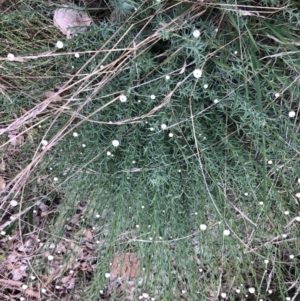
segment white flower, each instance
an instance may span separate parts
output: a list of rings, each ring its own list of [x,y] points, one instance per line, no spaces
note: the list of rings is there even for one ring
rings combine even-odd
[[[55,176],[53,179],[54,182],[57,182],[58,180],[57,176],[56,178]]]
[[[226,293],[221,293],[221,297],[224,298],[226,298]]]
[[[216,104],[220,101],[217,99],[216,99],[212,102]]]
[[[187,292],[184,290],[182,290],[182,294],[185,294]]]
[[[42,139],[41,144],[44,146],[48,145],[48,141],[47,140],[43,140]]]
[[[61,41],[57,41],[56,46],[58,49],[62,49],[64,46],[63,42]]]
[[[200,31],[198,30],[194,30],[193,32],[193,36],[196,38],[200,37]]]
[[[193,76],[198,79],[199,78],[202,76],[202,71],[199,69],[195,69],[193,73]]]
[[[136,228],[139,228],[141,226],[137,225],[136,224]]]
[[[265,264],[268,264],[269,262],[270,261],[266,259],[265,261],[264,259]]]
[[[14,207],[18,205],[18,202],[16,200],[12,200],[10,203],[11,206]]]
[[[288,114],[288,115],[290,118],[294,118],[296,115],[295,111],[290,111]]]
[[[289,215],[289,211],[285,211],[284,213],[285,215]]]
[[[147,298],[145,299],[149,298],[149,294],[145,293],[142,294],[143,298]]]
[[[281,236],[284,238],[288,237],[287,236],[287,234],[282,234]]]
[[[269,159],[268,164],[272,164],[273,162],[274,161],[270,160]]]
[[[126,102],[127,101],[127,97],[123,94],[121,94],[119,98],[121,102]]]
[[[0,234],[4,236],[5,236],[6,232],[5,231],[1,231],[1,233]]]
[[[24,297],[20,297],[20,301],[24,301],[26,299]]]
[[[237,55],[238,53],[238,51],[234,51],[234,54]]]
[[[169,137],[173,137],[173,133],[169,133]]]
[[[154,128],[152,127],[149,128],[150,131],[154,131]]]
[[[290,259],[294,259],[295,256],[292,254],[290,255],[289,256]]]
[[[73,135],[73,137],[78,137],[78,133],[76,132],[74,132]]]
[[[55,257],[51,255],[47,255],[49,256],[47,257],[49,261],[52,261],[54,258]]]
[[[166,124],[162,124],[161,127],[162,130],[165,130],[167,128]]]
[[[75,58],[79,58],[80,55],[78,54],[80,53],[76,53],[74,54]]]
[[[86,144],[82,144],[82,147],[85,148],[86,146]]]
[[[268,290],[268,293],[271,294],[272,294],[272,290]]]
[[[166,80],[169,80],[170,78],[169,74],[168,76],[167,74],[165,77]]]
[[[230,235],[230,231],[228,230],[224,230],[223,233],[225,236],[229,236]]]
[[[248,196],[248,193],[246,192],[243,194],[246,196]]]
[[[300,178],[298,178],[297,182],[300,184]]]
[[[107,156],[111,156],[111,152],[109,151],[107,151]]]
[[[292,299],[290,297],[286,297],[286,300],[289,301]]]
[[[35,280],[36,277],[33,275],[31,275],[30,278],[31,280]]]
[[[300,198],[300,193],[296,193],[296,197],[299,198]]]
[[[296,221],[300,222],[300,216],[296,216],[295,219]]]
[[[275,93],[275,97],[278,98],[280,95],[280,93]]]
[[[137,162],[134,160],[131,162],[134,164]]]
[[[258,205],[261,205],[262,207],[263,203],[262,201],[258,203],[260,204]]]
[[[118,147],[120,143],[119,142],[118,140],[113,140],[112,143],[113,146]]]
[[[15,57],[15,55],[11,53],[10,52],[7,56],[7,59],[10,61],[14,61]]]
[[[46,293],[46,289],[42,288],[41,291],[41,292],[45,294]]]
[[[105,273],[105,278],[110,278],[110,273]]]
[[[181,173],[181,170],[179,168],[178,172]]]
[[[208,88],[208,84],[204,84],[204,89],[207,89]]]
[[[200,226],[200,230],[205,231],[207,228],[208,227],[204,224],[201,224]]]
[[[254,292],[255,294],[255,288],[251,287],[248,289],[249,293],[253,294]]]
[[[150,97],[153,101],[156,97],[153,93]]]
[[[240,293],[240,289],[236,289],[236,292],[239,293]]]
[[[60,286],[56,285],[55,287],[56,289],[60,289]]]

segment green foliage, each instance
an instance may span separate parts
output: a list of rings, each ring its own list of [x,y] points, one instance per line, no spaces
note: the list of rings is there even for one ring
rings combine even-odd
[[[159,300],[178,300],[183,293],[188,300],[211,300],[213,292],[226,292],[232,301],[239,297],[235,290],[243,283],[242,294],[248,294],[248,287],[256,287],[255,298],[269,299],[268,290],[273,289],[272,298],[292,296],[288,287],[299,278],[299,269],[291,270],[300,252],[299,237],[296,222],[289,224],[299,213],[299,151],[299,65],[299,4],[293,1],[278,7],[278,1],[268,0],[255,5],[251,1],[215,1],[208,3],[199,1],[114,1],[107,3],[107,14],[84,33],[64,42],[64,49],[55,49],[55,42],[64,38],[51,24],[50,16],[56,7],[47,2],[21,1],[23,18],[10,6],[1,22],[0,37],[6,36],[0,55],[4,59],[9,52],[21,57],[52,51],[51,55],[21,62],[3,60],[1,64],[2,82],[7,88],[0,96],[0,111],[8,113],[0,120],[6,127],[16,115],[20,116],[41,102],[45,91],[68,85],[61,94],[63,102],[53,103],[21,129],[33,137],[33,143],[41,153],[41,139],[55,142],[32,171],[27,189],[35,190],[35,196],[45,198],[48,192],[36,190],[37,174],[48,174],[45,189],[50,186],[64,197],[58,207],[52,237],[65,236],[65,219],[71,219],[80,203],[86,199],[85,221],[79,225],[89,228],[95,226],[95,240],[106,239],[105,245],[100,247],[96,269],[88,291],[90,300],[98,300],[98,290],[107,284],[104,274],[110,270],[109,264],[117,252],[134,252],[141,260],[139,268],[145,268],[147,276],[142,289]],[[202,69],[202,76],[198,79],[193,76],[194,69]],[[34,201],[29,190],[24,207]],[[110,13],[113,9],[117,17],[109,21]],[[208,226],[203,233],[199,228],[200,223]],[[112,140],[120,141],[119,147],[113,147]],[[225,229],[230,229],[230,236],[222,235]],[[196,29],[200,31],[199,38],[192,35]],[[126,102],[119,101],[122,94],[128,98]],[[295,117],[289,118],[290,111],[296,112]],[[288,239],[282,238],[282,234],[288,234]],[[54,202],[50,194],[48,202]],[[55,176],[59,182],[52,183]]]

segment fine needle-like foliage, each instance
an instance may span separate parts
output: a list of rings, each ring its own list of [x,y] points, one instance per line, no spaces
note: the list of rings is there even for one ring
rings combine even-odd
[[[18,280],[28,287],[18,290],[26,300],[125,300],[300,300],[299,234],[300,166],[299,148],[300,50],[300,6],[298,1],[197,1],[83,0],[74,2],[93,19],[93,25],[67,40],[53,24],[53,14],[63,1],[8,0],[1,4],[0,35],[0,161],[2,184],[0,207],[2,260],[9,255],[9,246],[15,243],[14,232],[26,248],[20,251],[26,258],[26,273]],[[134,268],[134,273],[122,270],[127,259]],[[3,279],[16,279],[2,269]],[[0,292],[4,296],[8,295],[6,286]]]

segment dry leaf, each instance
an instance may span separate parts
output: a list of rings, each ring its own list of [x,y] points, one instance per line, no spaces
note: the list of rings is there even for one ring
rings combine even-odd
[[[3,177],[1,175],[0,177],[0,191],[1,191],[5,190],[6,184],[6,183]]]
[[[13,277],[12,279],[17,281],[20,280],[27,275],[26,272],[27,266],[23,265],[19,265],[21,266],[18,266],[18,268],[12,270],[11,273]]]
[[[46,91],[45,93],[45,97],[48,98],[52,97],[52,101],[54,102],[58,102],[62,100],[63,99],[59,96],[61,95],[59,95],[54,92],[50,91]]]
[[[72,38],[75,35],[80,32],[84,32],[87,28],[92,23],[92,19],[75,4],[68,3],[63,5],[63,8],[56,9],[54,13],[54,19],[53,17],[54,26],[58,28],[68,39]]]

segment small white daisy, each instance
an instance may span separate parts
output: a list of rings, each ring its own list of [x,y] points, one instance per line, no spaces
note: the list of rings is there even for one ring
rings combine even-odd
[[[162,124],[161,127],[162,130],[164,130],[168,127],[167,126],[166,124]]]
[[[223,231],[223,233],[225,236],[229,236],[230,235],[230,231],[226,229],[226,230]]]
[[[289,211],[284,211],[285,216],[286,215],[289,215]]]
[[[131,162],[134,164],[137,162],[134,160]]]
[[[273,162],[274,161],[270,160],[267,162],[269,165],[273,164]]]
[[[238,51],[234,51],[234,54],[237,55],[238,53]]]
[[[154,128],[152,127],[149,128],[150,131],[154,131]]]
[[[49,256],[47,257],[49,261],[52,261],[54,258],[55,257],[51,255],[47,255]]]
[[[127,97],[123,94],[122,95],[121,94],[119,98],[121,102],[126,102],[127,101]]]
[[[37,278],[33,275],[31,275],[30,278],[31,280],[35,280]]]
[[[74,132],[73,135],[73,137],[78,137],[78,133],[76,132]]]
[[[265,259],[267,260],[264,260],[264,263],[267,264],[269,263],[269,260]]]
[[[193,35],[195,38],[199,38],[200,36],[200,31],[199,30],[195,30],[193,31]]]
[[[296,221],[300,222],[300,216],[296,216],[295,219]]]
[[[41,291],[41,292],[45,294],[46,293],[46,289],[42,288]]]
[[[178,172],[181,173],[181,170],[179,168]]]
[[[107,151],[107,156],[111,156],[112,153],[109,151]]]
[[[57,41],[56,46],[58,49],[62,49],[64,46],[63,42],[61,41]]]
[[[149,294],[145,293],[142,294],[143,298],[149,299],[147,298],[149,298]]]
[[[282,234],[281,236],[284,238],[288,237],[287,236],[287,234]]]
[[[120,143],[119,142],[118,140],[113,140],[112,143],[113,146],[118,147]]]
[[[221,293],[221,297],[224,298],[226,298],[226,293]]]
[[[248,196],[248,193],[246,192],[243,194],[246,196]]]
[[[290,255],[289,256],[290,259],[294,259],[295,256],[292,254]]]
[[[202,76],[202,71],[199,69],[195,69],[193,73],[193,76],[198,79],[199,78]]]
[[[240,289],[236,289],[236,293],[240,293]]]
[[[261,201],[260,203],[259,201],[259,205],[263,206],[261,205],[265,204]]]
[[[10,61],[14,61],[15,57],[15,55],[11,53],[10,52],[7,56],[7,59]]]
[[[296,197],[299,198],[300,198],[300,193],[296,193]]]
[[[169,74],[168,76],[167,74],[165,77],[166,80],[169,80],[170,78]]]
[[[156,97],[153,93],[150,97],[153,101]]]
[[[208,84],[204,84],[203,88],[204,86],[204,89],[206,89],[208,88]]]
[[[255,288],[253,287],[251,287],[248,289],[249,293],[254,294],[255,292]]]
[[[280,95],[280,93],[275,93],[275,97],[278,98]]]
[[[219,99],[216,99],[212,102],[216,104],[219,102]]]
[[[169,133],[169,137],[173,137],[173,133]]]
[[[4,235],[5,237],[6,233],[5,231],[1,231],[0,233],[3,237]]]
[[[296,115],[295,111],[290,111],[288,114],[288,115],[290,118],[294,118]]]
[[[110,278],[110,273],[105,273],[105,278]]]
[[[268,293],[271,294],[272,294],[272,290],[268,290]]]
[[[207,228],[208,227],[204,224],[201,224],[200,226],[200,230],[205,231]]]
[[[298,178],[297,182],[300,184],[300,178]]]
[[[289,301],[292,299],[290,297],[286,297],[286,300]]]
[[[136,224],[136,228],[139,228],[141,226],[137,225]]]
[[[75,58],[79,58],[80,55],[78,54],[80,53],[76,53],[74,54]]]
[[[54,182],[57,182],[58,180],[57,176],[56,178],[55,176],[53,179]]]
[[[86,144],[82,144],[82,147],[85,148],[86,146]]]
[[[13,201],[10,201],[10,205],[13,207],[17,206],[18,204],[19,203],[15,200],[11,200]]]
[[[47,140],[43,140],[42,139],[41,144],[44,146],[48,145],[48,141]]]

